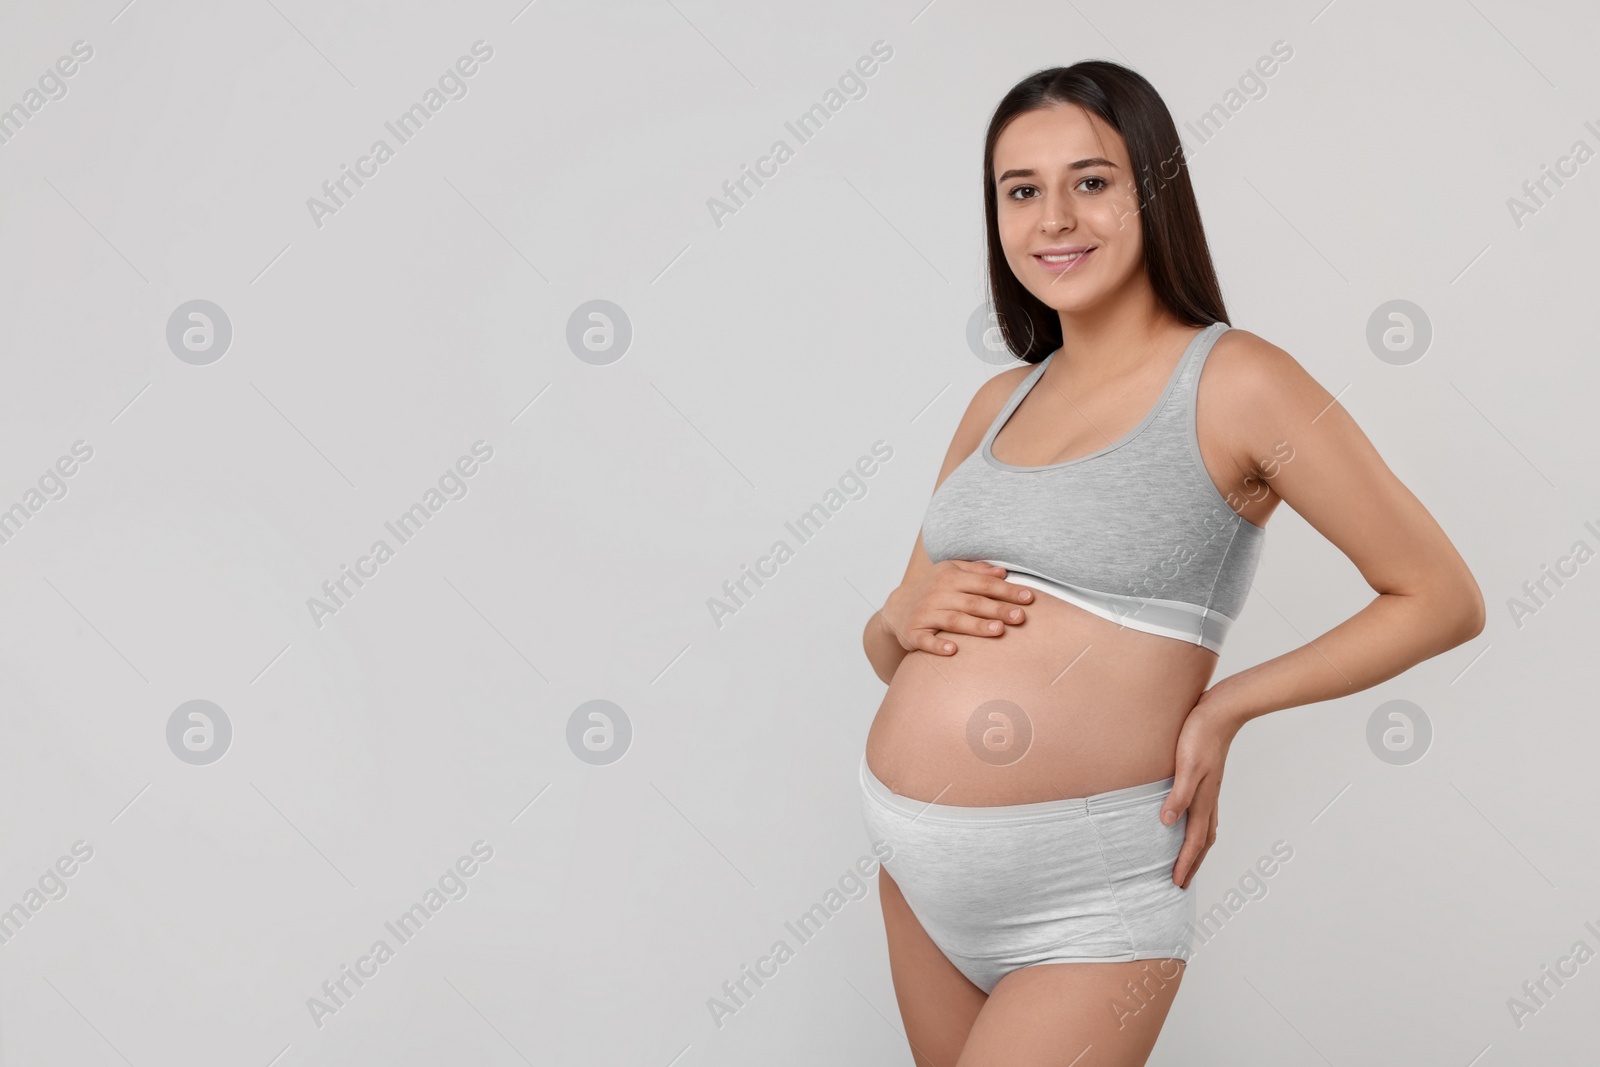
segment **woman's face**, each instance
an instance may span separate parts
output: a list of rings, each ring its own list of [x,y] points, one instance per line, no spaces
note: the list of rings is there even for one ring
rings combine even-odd
[[[1021,283],[1047,306],[1068,313],[1090,308],[1143,272],[1142,239],[1137,196],[1124,139],[1115,130],[1077,105],[1061,105],[1022,113],[1012,120],[998,137],[993,154],[993,177],[996,182],[997,221],[1004,257]],[[1088,250],[1084,255],[1044,257],[1044,253]]]

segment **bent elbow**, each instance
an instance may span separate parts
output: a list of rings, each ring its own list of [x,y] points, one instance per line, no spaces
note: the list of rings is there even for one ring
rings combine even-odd
[[[1475,638],[1482,632],[1486,624],[1486,605],[1480,588],[1475,580],[1469,576],[1461,593],[1461,606],[1456,614],[1459,620],[1456,632],[1458,639],[1456,643],[1460,644]]]

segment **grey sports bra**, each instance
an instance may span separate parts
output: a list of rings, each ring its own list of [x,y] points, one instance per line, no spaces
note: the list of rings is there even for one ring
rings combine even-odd
[[[1061,349],[1051,353],[1019,384],[975,451],[950,473],[930,499],[922,526],[924,548],[934,563],[951,558],[986,561],[1008,569],[1008,582],[1030,586],[1128,627],[1201,645],[1216,653],[1247,598],[1266,532],[1232,510],[1203,465],[1196,431],[1195,400],[1202,367],[1216,339],[1231,326],[1217,321],[1194,336],[1153,408],[1127,435],[1089,455],[1047,466],[1017,466],[995,459],[991,446],[997,434]]]

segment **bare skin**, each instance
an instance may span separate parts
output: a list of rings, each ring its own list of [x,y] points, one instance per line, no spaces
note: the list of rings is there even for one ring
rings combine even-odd
[[[1218,656],[1200,646],[1126,628],[1051,596],[1003,580],[1001,569],[961,559],[932,563],[918,534],[903,580],[867,624],[862,643],[876,674],[890,685],[867,738],[867,765],[895,793],[932,803],[987,806],[1072,798],[1174,776],[1163,818],[1189,817],[1172,880],[1186,888],[1215,838],[1223,767],[1231,740],[1246,721],[1272,711],[1340,697],[1378,684],[1479,634],[1485,621],[1481,593],[1466,565],[1427,510],[1392,473],[1346,410],[1285,351],[1253,334],[1234,328],[1217,340],[1198,384],[1197,433],[1207,475],[1238,514],[1261,527],[1283,501],[1348,557],[1377,595],[1363,610],[1299,648],[1211,684]],[[1157,300],[1144,269],[1138,206],[1125,145],[1116,131],[1075,106],[1021,114],[1002,133],[993,156],[1002,244],[1012,272],[1062,318],[1063,350],[992,444],[997,459],[1021,466],[1052,464],[1090,454],[1125,435],[1149,412],[1196,327],[1176,320]],[[916,1063],[938,1067],[1144,1064],[1184,969],[1178,960],[1042,965],[1011,973],[986,998],[933,945],[885,871],[879,884],[896,991]],[[1012,701],[1025,713],[1034,733],[1025,757],[1002,767],[981,760],[968,748],[967,727],[975,709],[995,698]],[[999,373],[976,392],[955,432],[935,486],[973,451],[1030,366]],[[1091,257],[1065,275],[1046,270],[1032,253],[1061,245],[1093,246]],[[1154,971],[1162,987],[1132,1014],[1126,982],[1141,983]]]

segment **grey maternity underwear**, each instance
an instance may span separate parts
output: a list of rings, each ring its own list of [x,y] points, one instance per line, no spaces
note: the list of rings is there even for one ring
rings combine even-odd
[[[1195,909],[1193,893],[1172,883],[1172,870],[1184,838],[1187,812],[1168,828],[1158,819],[1162,803],[1173,786],[1173,778],[1077,798],[1004,806],[970,807],[926,803],[895,794],[872,773],[863,757],[860,768],[864,818],[871,839],[889,841],[894,853],[884,865],[928,935],[959,970],[986,994],[1007,974],[1019,968],[1049,963],[1120,962],[1151,958],[1189,959]]]

